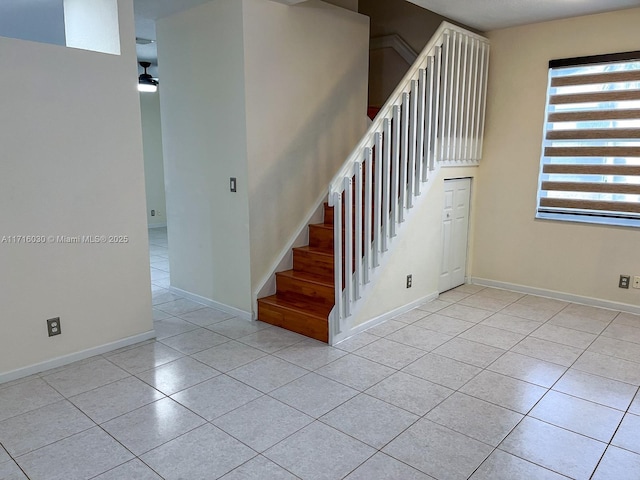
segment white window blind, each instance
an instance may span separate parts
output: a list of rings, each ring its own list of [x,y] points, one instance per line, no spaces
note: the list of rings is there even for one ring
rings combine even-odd
[[[636,226],[640,226],[640,52],[626,53],[550,61],[545,129],[538,192],[537,218],[541,218]]]

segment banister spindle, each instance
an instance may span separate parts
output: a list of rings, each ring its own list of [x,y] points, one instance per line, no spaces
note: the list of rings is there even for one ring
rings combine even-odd
[[[401,124],[401,146],[399,194],[400,195],[398,211],[398,218],[399,222],[404,222],[405,218],[405,213],[407,194],[407,180],[408,158],[409,126],[409,94],[405,91],[402,95]]]
[[[385,118],[383,124],[384,131],[383,142],[383,178],[382,201],[382,231],[381,240],[382,240],[381,251],[388,251],[388,240],[391,235],[390,226],[390,212],[391,208],[390,203],[391,181],[391,161],[392,139],[392,128],[390,119]]]

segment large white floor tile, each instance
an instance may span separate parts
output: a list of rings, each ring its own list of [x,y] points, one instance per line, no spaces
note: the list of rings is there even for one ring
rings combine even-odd
[[[96,427],[17,458],[18,463],[31,480],[82,480],[92,478],[132,459],[133,455],[119,443],[98,427]]]
[[[140,455],[189,431],[203,424],[205,420],[169,398],[165,398],[124,415],[103,424],[102,427],[111,435],[136,455]]]
[[[94,423],[85,415],[66,399],[55,403],[0,422],[0,442],[14,458],[93,427]]]
[[[499,448],[507,452],[534,463],[577,480],[588,480],[605,450],[606,444],[532,418],[526,417],[503,442]]]
[[[215,425],[258,452],[262,452],[314,421],[313,418],[298,411],[271,397],[263,396],[228,413],[211,421]]]
[[[208,420],[212,420],[263,395],[261,392],[247,385],[225,375],[220,375],[197,385],[186,389],[172,396],[173,399],[204,418]]]
[[[268,450],[263,455],[290,471],[299,477],[308,480],[317,480],[335,478],[341,478],[345,476],[374,454],[376,450],[322,423],[316,421]]]
[[[129,377],[72,397],[68,399],[96,423],[100,424],[160,399],[165,395],[135,377]]]
[[[50,385],[62,394],[67,397],[73,396],[124,378],[130,375],[125,371],[104,358],[97,357],[91,361],[77,365],[72,365],[57,372],[43,376],[43,379]]]
[[[256,452],[214,426],[206,424],[147,453],[140,458],[157,472],[166,480],[206,480],[217,479],[255,456]]]
[[[63,399],[63,396],[45,382],[38,377],[28,381],[16,384],[0,389],[0,421],[34,410],[46,405],[51,404]]]
[[[439,480],[466,480],[492,451],[493,447],[430,421],[426,419],[421,419],[384,448],[383,452]]]
[[[320,418],[321,421],[377,449],[381,448],[420,418],[416,415],[365,394],[361,394],[346,402]]]

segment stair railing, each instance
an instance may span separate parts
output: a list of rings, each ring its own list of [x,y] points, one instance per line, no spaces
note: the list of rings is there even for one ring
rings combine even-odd
[[[380,111],[364,136],[330,184],[328,202],[334,209],[334,251],[335,305],[329,320],[329,338],[334,340],[345,328],[345,321],[352,313],[364,285],[370,282],[373,272],[379,265],[380,255],[388,249],[392,238],[396,236],[407,211],[414,206],[414,197],[418,196],[431,173],[440,166],[476,165],[481,157],[485,117],[486,91],[488,72],[489,44],[488,39],[444,21]]]

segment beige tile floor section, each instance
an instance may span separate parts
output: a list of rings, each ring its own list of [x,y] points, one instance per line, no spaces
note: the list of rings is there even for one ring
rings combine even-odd
[[[154,315],[157,339],[0,386],[0,479],[140,479],[346,479],[383,480],[427,479],[450,480],[587,479],[640,480],[640,316],[470,285],[461,286],[437,299],[333,347],[260,322],[249,323],[170,293],[166,229],[150,230]]]

